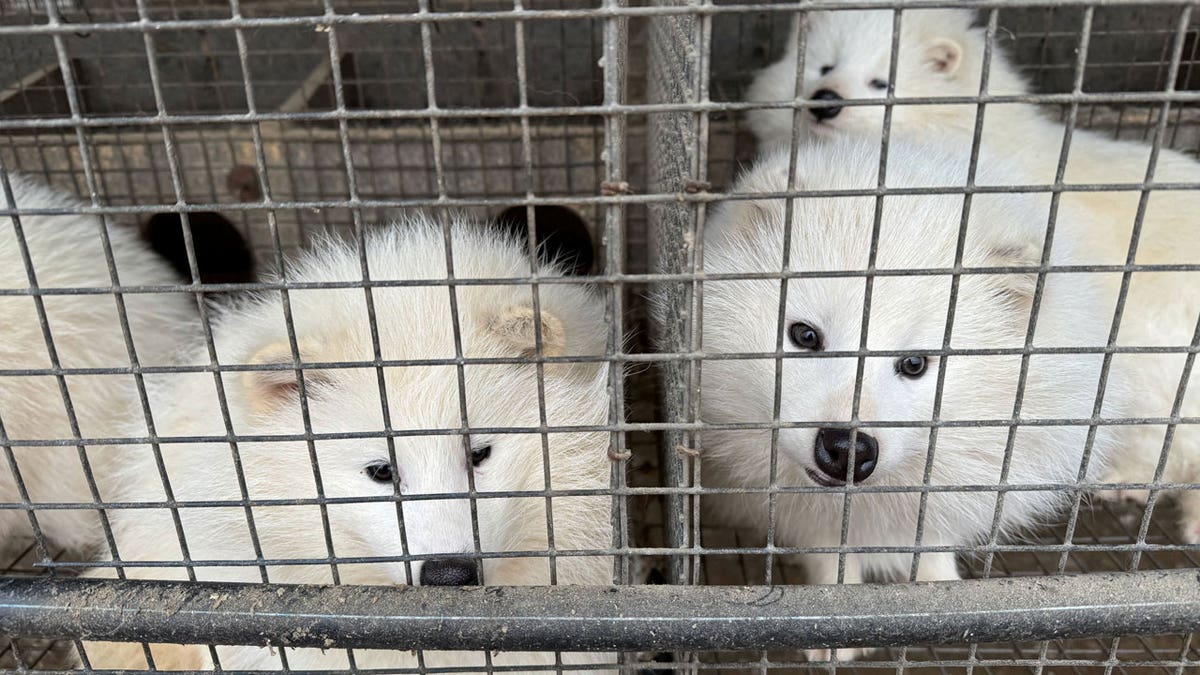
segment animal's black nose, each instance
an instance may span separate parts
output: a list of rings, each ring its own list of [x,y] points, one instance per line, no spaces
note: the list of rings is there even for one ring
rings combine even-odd
[[[426,586],[469,586],[478,585],[479,579],[475,561],[467,558],[447,558],[430,560],[426,561],[421,568],[420,577],[420,584]]]
[[[812,115],[818,120],[822,120],[831,119],[837,116],[842,110],[842,106],[834,107],[815,107],[809,109]],[[840,101],[844,99],[835,91],[828,89],[821,89],[814,93],[811,100],[828,101]]]
[[[847,429],[837,429],[823,428],[818,430],[814,444],[814,454],[817,465],[827,478],[839,484],[844,484],[847,476],[848,465],[852,456],[854,464],[854,482],[861,482],[871,475],[877,465],[878,447],[876,439],[863,431],[858,431],[852,448],[851,441],[851,431]]]

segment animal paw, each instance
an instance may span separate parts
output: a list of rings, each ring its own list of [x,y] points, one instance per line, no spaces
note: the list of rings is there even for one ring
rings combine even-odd
[[[872,648],[840,648],[833,650],[826,648],[812,649],[805,650],[806,659],[810,662],[828,662],[833,661],[836,653],[836,660],[840,662],[852,661],[869,656],[876,651]]]

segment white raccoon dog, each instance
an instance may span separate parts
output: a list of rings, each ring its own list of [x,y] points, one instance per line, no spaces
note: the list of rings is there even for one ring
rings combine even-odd
[[[891,10],[816,11],[807,15],[804,97],[824,101],[884,99],[887,95],[894,15]],[[975,25],[976,12],[965,9],[906,10],[902,15],[895,88],[896,98],[979,96],[987,31]],[[1053,183],[1066,127],[1048,118],[1036,105],[1024,103],[992,103],[985,106],[982,146],[985,152],[1021,164],[1027,184]],[[1145,177],[1151,146],[1142,143],[1116,140],[1094,130],[1073,130],[1064,183],[1140,183]],[[957,139],[956,151],[968,153],[976,124],[977,104],[895,104],[889,126],[894,135],[919,138]],[[881,104],[812,108],[800,115],[801,139],[826,138],[847,134],[880,137],[886,107]],[[748,101],[779,102],[794,99],[798,22],[794,21],[783,59],[759,71],[747,91]],[[792,109],[748,110],[748,121],[762,148],[786,147],[790,142],[793,119]],[[1026,95],[1031,89],[999,44],[992,50],[988,71],[988,95]],[[1157,161],[1154,181],[1200,183],[1200,165],[1182,153],[1164,148]],[[1112,209],[1118,203],[1125,236],[1120,252],[1126,251],[1138,193],[1125,191],[1073,194],[1094,208],[1099,198]],[[1173,213],[1167,206],[1200,205],[1200,198],[1192,191],[1164,190],[1152,197],[1147,220],[1166,219]]]
[[[242,441],[237,447],[249,499],[313,499],[319,495],[311,456],[319,462],[321,494],[330,499],[363,498],[373,501],[328,504],[328,525],[334,554],[340,558],[392,557],[391,561],[337,565],[340,584],[524,585],[549,584],[547,501],[543,496],[488,498],[488,492],[607,489],[610,475],[606,433],[591,432],[505,433],[472,433],[468,453],[462,435],[420,431],[460,429],[464,422],[460,409],[458,371],[454,365],[385,365],[381,382],[373,361],[453,359],[456,353],[450,294],[444,284],[374,287],[372,293],[380,354],[374,354],[366,294],[362,288],[291,289],[288,293],[295,340],[302,363],[365,362],[363,366],[304,369],[302,381],[292,369],[225,372],[224,385],[233,432],[242,436],[303,435],[309,427],[318,440]],[[536,355],[538,326],[529,285],[457,285],[456,291],[463,357],[518,360]],[[464,365],[467,424],[474,428],[537,428],[539,424],[538,366],[524,362]],[[230,310],[213,325],[216,350],[222,364],[292,365],[293,352],[279,292],[266,292]],[[603,355],[607,333],[602,304],[592,289],[575,285],[540,285],[540,349],[545,356]],[[446,279],[447,269],[442,228],[419,220],[367,232],[366,260],[373,281]],[[240,500],[242,493],[229,442],[162,444],[163,461],[176,500]],[[607,368],[599,363],[544,363],[545,425],[587,426],[608,423]],[[211,373],[163,376],[151,394],[160,436],[224,436],[226,432]],[[321,508],[308,504],[251,508],[261,555],[268,560],[319,560],[329,556]],[[183,569],[137,568],[137,561],[183,560],[171,516],[163,509],[117,513],[113,521],[120,553],[131,578],[185,578]],[[256,560],[244,508],[184,508],[178,510],[191,561]],[[492,230],[456,222],[450,235],[456,279],[525,277],[531,273],[526,248]],[[556,496],[551,498],[555,549],[560,552],[608,548],[611,536],[609,496]],[[291,282],[362,282],[358,245],[325,240],[287,267],[284,277]],[[132,501],[161,501],[165,495],[148,449],[127,460],[121,498]],[[609,556],[559,555],[556,564],[558,584],[610,585],[613,562]],[[280,654],[264,647],[218,647],[222,668],[280,670]],[[348,668],[345,650],[285,649],[290,669],[317,670]],[[268,564],[270,582],[331,583],[329,564]],[[479,578],[471,506],[464,496],[395,502],[392,497],[466,494],[472,477],[477,492],[478,544],[483,553],[530,551],[529,557],[484,557]],[[409,651],[354,651],[358,668],[412,668],[419,662]],[[142,667],[137,645],[92,644],[89,658],[118,667]],[[199,580],[262,581],[258,568],[217,565],[195,568]],[[423,656],[427,667],[483,667],[483,653],[429,652]],[[206,648],[162,647],[166,663],[212,668]],[[554,664],[553,653],[501,653],[492,658],[495,665]],[[384,431],[399,430],[392,449],[384,437],[327,438],[329,434]],[[610,654],[565,654],[567,664],[613,662]],[[405,553],[421,557],[408,569],[398,558]],[[384,419],[380,388],[384,387],[390,420]],[[307,393],[307,422],[301,408],[300,387]],[[403,512],[404,546],[398,512]]]
[[[779,487],[841,486],[852,472],[856,483],[871,490],[923,486],[930,438],[938,381],[944,377],[935,450],[921,546],[965,547],[990,535],[997,492],[970,488],[1001,483],[1022,358],[1019,353],[933,355],[943,346],[952,282],[950,274],[887,275],[886,270],[953,268],[962,212],[962,195],[889,195],[883,201],[876,268],[886,273],[874,278],[866,348],[888,352],[864,360],[855,450],[851,452],[849,430],[866,290],[863,276],[800,277],[788,281],[784,325],[779,326],[780,282],[776,279],[706,280],[704,285],[703,350],[716,354],[773,354],[780,339],[783,351],[777,477]],[[1088,425],[1044,423],[1016,428],[1005,485],[1047,487],[1006,492],[998,526],[1003,536],[1052,516],[1080,475]],[[868,267],[875,199],[869,196],[794,199],[789,269],[806,273],[863,270]],[[961,350],[1020,350],[1024,345],[1037,279],[1032,273],[962,275],[958,284],[950,347]],[[1038,266],[1046,233],[1044,195],[977,194],[972,201],[963,257],[963,268]],[[711,216],[704,263],[707,275],[778,272],[782,269],[785,199],[724,202]],[[1082,347],[1103,344],[1114,299],[1093,274],[1052,273],[1045,276],[1033,347]],[[1092,417],[1102,358],[1098,353],[1031,355],[1019,416],[1021,420],[1076,420]],[[703,422],[715,424],[769,424],[773,418],[776,359],[769,357],[720,359],[705,362],[702,395]],[[705,485],[760,489],[770,487],[771,430],[705,430],[702,440]],[[846,545],[853,547],[911,547],[916,543],[920,492],[868,491],[852,495]],[[855,190],[872,183],[878,148],[866,139],[843,138],[809,144],[799,150],[794,190]],[[845,495],[833,490],[777,495],[776,544],[787,547],[839,547]],[[897,161],[888,181],[893,188],[925,185],[936,175],[952,185],[960,162],[943,147],[896,142],[889,149]],[[908,579],[912,555],[882,552],[846,555],[844,582],[859,583],[866,576]],[[787,155],[767,155],[736,183],[736,193],[777,192],[787,190]],[[1077,260],[1088,215],[1063,209],[1048,262],[1059,266]],[[769,497],[760,492],[729,498],[707,498],[709,510],[766,529]],[[927,552],[920,556],[918,580],[958,579],[953,552]],[[803,554],[810,584],[837,582],[838,555]],[[1114,448],[1110,427],[1099,426],[1085,476],[1093,477]],[[1121,413],[1124,395],[1119,383],[1110,382],[1102,407],[1105,417]],[[980,169],[992,176],[1005,169],[991,158]],[[821,352],[847,352],[847,356],[825,357]]]
[[[807,97],[880,98],[886,94],[893,16],[890,10],[812,12],[808,21],[804,90]],[[985,48],[985,29],[973,26],[975,11],[961,9],[907,10],[902,17],[895,89],[897,97],[978,96]],[[1194,189],[1155,189],[1147,197],[1134,263],[1168,265],[1200,263],[1200,242],[1194,219],[1200,208],[1200,163],[1177,151],[1163,148],[1157,158],[1154,182],[1192,185]],[[1190,344],[1200,308],[1200,274],[1192,271],[1134,272],[1118,336],[1118,345],[1183,348]],[[1024,185],[1054,183],[1066,128],[1030,103],[987,104],[981,144],[984,154],[1020,163]],[[1066,184],[1140,184],[1145,178],[1152,149],[1148,144],[1117,140],[1096,131],[1077,129],[1073,132],[1063,180]],[[1086,263],[1120,265],[1126,263],[1142,191],[1128,190],[1063,192],[1062,205],[1092,211]],[[976,120],[977,105],[897,105],[892,108],[892,137],[956,139],[955,152],[968,156]],[[1179,354],[1116,355],[1113,368],[1128,371],[1142,394],[1131,416],[1169,418],[1186,357]],[[1150,483],[1164,443],[1165,425],[1125,426],[1122,452],[1115,459],[1112,472],[1100,479],[1106,483]],[[883,106],[847,106],[832,112],[807,111],[801,118],[803,139],[850,135],[879,138],[884,115]],[[1200,429],[1182,424],[1175,432],[1162,479],[1168,483],[1200,483]],[[754,101],[791,100],[795,92],[796,24],[783,59],[760,72],[747,95]],[[748,116],[762,147],[787,146],[791,138],[792,110],[759,110]],[[1024,94],[1031,89],[999,46],[990,55],[988,92],[997,95]],[[1182,536],[1190,543],[1200,542],[1200,489],[1178,491]],[[1181,412],[1184,417],[1200,415],[1200,370],[1195,370]],[[1101,491],[1101,496],[1145,500],[1146,490]],[[1007,177],[984,172],[975,181],[983,186]],[[1121,281],[1115,274],[1105,280],[1115,289]]]
[[[64,377],[79,436],[73,431],[59,383],[53,375],[0,375],[0,423],[6,436],[13,441],[12,454],[31,504],[94,502],[76,445],[22,446],[20,440],[59,440],[118,437],[128,433],[144,437],[147,431],[133,374],[75,374]],[[90,215],[23,215],[17,217],[39,289],[106,288],[113,286],[103,250],[100,219]],[[131,362],[115,296],[109,293],[42,295],[45,315],[58,363],[65,369],[130,368]],[[177,352],[197,330],[195,299],[184,293],[126,293],[122,298],[137,359],[142,366],[171,365]],[[33,295],[0,295],[0,370],[50,370],[52,363]],[[127,286],[177,284],[173,271],[141,242],[133,228],[106,227],[120,284]],[[97,511],[89,509],[37,509],[33,516],[52,547],[86,551],[104,541]],[[31,285],[13,217],[0,215],[0,289],[26,291]],[[78,208],[79,201],[23,177],[9,175],[17,210]],[[85,453],[102,499],[108,499],[106,477],[119,448],[88,445]],[[0,545],[33,533],[31,521],[24,510],[0,509]],[[0,448],[0,502],[19,503],[23,499],[5,452]],[[1,191],[0,203],[12,209]]]

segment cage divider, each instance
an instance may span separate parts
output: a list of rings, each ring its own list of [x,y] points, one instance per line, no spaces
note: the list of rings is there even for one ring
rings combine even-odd
[[[613,487],[611,524],[613,529],[611,544],[620,554],[614,558],[613,582],[619,585],[633,583],[631,572],[628,500],[622,493],[627,487],[627,462],[621,459],[628,452],[626,434],[613,429],[610,434],[608,453],[613,462],[609,485]],[[626,105],[628,95],[627,83],[629,54],[628,19],[610,16],[604,20],[602,27],[602,71],[604,104],[612,109]],[[628,120],[624,114],[608,113],[603,118],[603,155],[605,184],[622,185],[628,178],[626,138]],[[605,261],[603,274],[619,274],[624,270],[626,208],[621,203],[606,203],[599,208],[603,218],[603,234],[600,242]],[[605,350],[613,354],[623,353],[624,337],[622,315],[624,287],[608,284],[605,293],[605,318],[610,328]],[[608,366],[609,420],[611,424],[624,424],[625,412],[623,389],[625,377],[623,365],[610,361]],[[605,0],[605,7],[616,8],[625,7],[627,0]]]
[[[700,100],[696,87],[702,56],[691,44],[701,25],[698,15],[686,13],[650,18],[647,27],[647,101],[651,103],[692,103]],[[688,184],[696,179],[700,152],[699,121],[696,115],[682,111],[647,115],[647,192],[659,194],[685,193]],[[697,216],[688,203],[655,203],[646,205],[651,270],[694,275],[695,260],[691,244]],[[688,283],[660,285],[658,302],[668,310],[662,320],[651,323],[652,338],[660,352],[687,353],[698,325],[688,310],[693,306],[693,290]],[[666,421],[687,420],[694,391],[690,363],[664,364],[659,371],[660,408]],[[662,434],[659,449],[659,471],[664,484],[682,488],[693,487],[686,458],[673,449],[697,446],[694,433],[669,431]],[[665,539],[668,548],[698,547],[700,542],[691,540],[691,494],[667,495],[663,509]],[[672,584],[696,584],[690,559],[681,552],[667,557],[667,580]],[[654,0],[650,5],[695,10],[703,6],[703,0]],[[692,671],[694,656],[686,651],[676,651],[672,659]]]
[[[699,492],[691,498],[691,541],[703,552],[701,508],[703,437],[701,405],[702,387],[702,360],[694,359],[689,362],[688,382],[692,388],[688,420],[702,426],[693,435],[693,445],[689,448],[676,450],[684,455],[684,466],[690,464],[691,473],[690,482]],[[698,53],[699,61],[695,86],[698,101],[711,101],[709,87],[713,54],[712,15],[701,15],[695,41],[699,46]],[[708,167],[710,156],[709,146],[711,127],[708,114],[700,111],[697,115],[697,152],[694,181],[685,188],[697,192],[707,191],[710,187]],[[692,257],[688,267],[697,275],[703,275],[704,245],[708,209],[706,201],[695,204],[695,222],[693,234]],[[703,281],[697,278],[692,284],[691,294],[694,305],[690,309],[693,325],[690,338],[690,353],[703,352],[703,305],[704,288]],[[700,584],[702,555],[692,556],[691,580]],[[711,0],[705,0],[705,5],[711,5]]]
[[[687,48],[699,22],[695,15],[684,13],[651,19],[648,29],[648,100],[656,102],[691,102],[696,93],[688,90],[695,81],[699,60],[696,51]],[[657,194],[683,193],[688,182],[693,179],[697,155],[698,123],[692,115],[683,112],[648,115],[648,191]],[[689,205],[676,203],[655,203],[647,207],[653,269],[659,272],[689,274],[692,255],[688,245],[694,226],[694,215]],[[691,391],[686,366],[673,364],[662,369],[661,390],[663,412],[669,422],[686,418]],[[688,487],[690,482],[682,456],[667,449],[692,446],[693,440],[688,433],[666,432],[660,447],[660,465],[666,484],[678,487]],[[655,326],[655,341],[661,351],[685,353],[691,341],[693,317],[677,311],[663,325]],[[690,533],[688,499],[682,494],[667,497],[665,523],[668,547],[688,546]],[[692,305],[690,289],[684,284],[663,286],[662,305],[672,308],[686,308]],[[682,558],[673,555],[670,559],[670,580],[677,584],[695,583],[690,577],[690,565]],[[696,9],[702,0],[657,0],[654,6],[679,6]]]

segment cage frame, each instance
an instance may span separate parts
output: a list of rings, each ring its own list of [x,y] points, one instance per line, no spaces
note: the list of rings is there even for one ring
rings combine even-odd
[[[1200,340],[1200,320],[1189,346],[1121,348],[1115,341],[1130,277],[1138,271],[1200,272],[1200,264],[1162,265],[1134,263],[1147,196],[1154,191],[1197,189],[1191,183],[1159,183],[1153,178],[1172,107],[1200,103],[1200,93],[1174,89],[1195,4],[1184,0],[1129,0],[1122,5],[1179,8],[1164,91],[1087,93],[1082,88],[1092,16],[1105,0],[982,0],[971,5],[987,17],[986,61],[995,47],[999,10],[1055,4],[1085,12],[1070,94],[987,95],[987,67],[979,97],[896,98],[892,82],[884,99],[841,104],[885,106],[885,120],[896,105],[974,103],[979,110],[970,166],[974,176],[985,107],[1006,103],[1068,104],[1067,130],[1054,184],[896,189],[884,182],[890,127],[885,121],[879,185],[867,190],[738,194],[717,192],[706,180],[710,116],[766,108],[792,109],[796,119],[822,102],[803,99],[800,77],[793,103],[759,104],[710,100],[709,82],[713,16],[766,11],[784,15],[828,9],[896,9],[891,58],[893,77],[904,10],[962,5],[961,0],[905,0],[716,5],[706,0],[655,0],[646,6],[611,0],[589,9],[533,9],[516,0],[512,10],[437,12],[419,0],[417,13],[346,14],[327,2],[321,16],[244,17],[233,0],[230,19],[151,19],[148,0],[138,0],[139,21],[65,23],[54,0],[45,0],[47,24],[0,26],[4,35],[42,35],[54,42],[72,114],[61,118],[0,118],[0,132],[74,132],[91,204],[63,210],[0,208],[19,230],[21,216],[85,213],[104,217],[153,213],[163,205],[104,206],[89,151],[92,131],[114,126],[160,133],[185,234],[189,213],[213,209],[265,212],[274,250],[283,263],[277,210],[348,209],[361,243],[365,208],[444,208],[512,206],[512,198],[451,196],[440,161],[440,123],[483,116],[517,122],[521,130],[521,165],[529,177],[535,170],[531,123],[539,118],[601,118],[604,132],[604,184],[570,201],[600,208],[606,268],[586,281],[604,288],[609,348],[603,357],[558,357],[542,354],[540,333],[534,358],[482,359],[462,356],[417,362],[383,360],[374,321],[374,362],[303,362],[289,318],[293,363],[278,365],[223,364],[216,357],[204,298],[231,289],[281,292],[316,288],[362,288],[370,303],[372,289],[424,285],[455,287],[503,284],[531,286],[536,311],[539,285],[579,283],[566,277],[462,278],[417,282],[371,279],[362,247],[363,283],[201,284],[193,243],[186,233],[191,282],[151,287],[121,285],[105,234],[106,265],[114,283],[106,288],[39,288],[27,250],[28,289],[0,289],[0,296],[41,298],[57,295],[194,294],[209,350],[208,366],[140,366],[127,325],[123,329],[132,356],[129,368],[0,369],[0,376],[54,376],[68,398],[66,376],[133,374],[151,434],[140,438],[87,438],[74,425],[75,438],[44,441],[8,438],[0,420],[0,447],[24,494],[12,447],[75,446],[86,464],[85,446],[229,441],[235,457],[237,443],[288,439],[309,444],[319,491],[315,499],[251,500],[244,487],[241,501],[179,502],[169,492],[165,502],[101,502],[91,475],[93,502],[0,505],[29,512],[45,569],[52,573],[78,564],[55,560],[36,525],[35,510],[93,507],[120,509],[241,506],[288,504],[326,507],[340,502],[321,493],[314,442],[348,436],[304,432],[285,436],[234,435],[226,403],[221,402],[229,437],[164,437],[154,433],[142,375],[208,371],[222,393],[221,375],[259,370],[295,370],[303,393],[305,370],[372,366],[378,370],[384,403],[383,367],[449,364],[457,368],[462,424],[454,428],[385,431],[349,436],[387,439],[395,463],[394,438],[412,435],[460,435],[475,433],[537,433],[547,454],[549,433],[587,430],[610,434],[611,490],[613,538],[609,546],[573,552],[555,551],[552,519],[547,508],[548,550],[534,552],[550,559],[570,555],[613,555],[615,588],[506,588],[503,605],[487,593],[426,588],[384,589],[338,586],[325,589],[162,582],[0,579],[0,627],[6,634],[76,640],[105,636],[132,641],[410,648],[574,650],[582,629],[557,629],[555,622],[591,609],[591,649],[702,651],[709,642],[696,637],[690,624],[701,607],[721,607],[709,618],[735,633],[722,648],[737,650],[1047,639],[1100,634],[1146,635],[1200,630],[1200,581],[1193,572],[1136,572],[1142,554],[1190,548],[1145,541],[1159,494],[1198,486],[1161,480],[1175,427],[1200,423],[1180,412]],[[1187,361],[1168,417],[1102,418],[1103,377],[1091,418],[1021,420],[1019,395],[1012,418],[990,421],[870,422],[876,426],[954,427],[992,425],[1010,428],[1008,457],[1017,425],[1086,424],[1091,435],[1103,425],[1164,425],[1168,430],[1153,482],[1112,485],[1079,479],[1073,485],[933,485],[904,487],[765,487],[769,495],[838,492],[846,497],[874,491],[931,493],[964,489],[997,493],[996,514],[988,541],[969,550],[984,554],[989,573],[996,553],[1025,550],[1060,553],[1058,576],[915,584],[919,554],[963,549],[921,544],[921,524],[913,547],[847,546],[845,514],[839,547],[782,547],[768,534],[766,584],[781,595],[764,603],[764,590],[697,586],[701,554],[762,552],[756,548],[717,549],[700,544],[699,498],[720,489],[700,487],[703,430],[727,428],[787,429],[824,425],[780,420],[780,374],[786,358],[856,358],[855,419],[865,358],[901,355],[900,350],[867,350],[868,299],[859,349],[800,355],[783,352],[709,355],[699,339],[705,281],[744,278],[777,278],[785,292],[791,279],[848,276],[872,279],[892,275],[951,275],[979,274],[1036,273],[1035,314],[1047,272],[1122,273],[1123,283],[1108,345],[1084,348],[1034,348],[1032,320],[1023,348],[958,350],[950,346],[951,319],[938,355],[1021,355],[1097,353],[1109,363],[1115,354],[1177,353]],[[1054,205],[1063,193],[1118,190],[1141,193],[1128,259],[1121,265],[1050,266],[1054,208],[1040,266],[961,269],[967,209],[953,268],[818,272],[785,269],[767,275],[703,273],[703,229],[708,205],[736,199],[786,198],[789,212],[799,197],[952,194],[972,195],[1015,191],[1050,193]],[[537,366],[587,361],[606,364],[611,395],[609,423],[584,427],[548,424],[540,376],[541,421],[537,427],[473,427],[467,420],[463,371],[465,365],[533,362]],[[514,107],[439,108],[436,103],[432,27],[465,20],[499,21],[515,31],[520,102]],[[363,23],[412,24],[420,28],[429,106],[421,109],[353,110],[346,107],[337,29]],[[248,105],[247,114],[174,114],[163,103],[153,36],[159,30],[231,30],[237,38]],[[256,110],[245,30],[296,25],[326,32],[336,109],[326,112]],[[603,103],[577,106],[529,106],[523,26],[529,21],[593,19],[603,23]],[[63,36],[80,31],[141,33],[159,109],[153,115],[93,117],[80,110]],[[1136,183],[1062,184],[1072,132],[1082,105],[1135,102],[1160,106],[1145,180]],[[363,199],[350,153],[353,123],[388,119],[429,123],[438,195],[427,198]],[[179,134],[216,125],[248,127],[265,198],[249,204],[187,201],[176,148]],[[341,144],[349,194],[346,200],[276,200],[267,181],[266,128],[316,122],[337,124],[328,134]],[[1077,577],[1065,574],[1084,492],[1115,487],[1150,491],[1136,543],[1104,549],[1131,553],[1129,572]],[[699,384],[705,359],[774,359],[776,366],[775,415],[770,423],[722,426],[699,420]],[[837,553],[840,580],[848,553],[913,553],[910,582],[880,587],[786,587],[772,584],[772,558],[800,552]],[[1058,547],[998,542],[998,518],[1005,493],[1052,488],[1073,493],[1066,538]],[[635,284],[679,284],[674,306],[689,314],[659,328],[660,351],[627,353],[622,288]],[[354,603],[383,602],[376,620],[405,616],[476,617],[404,637],[382,623],[355,634],[348,615],[335,617],[310,639],[287,643],[286,629],[329,603],[327,593]],[[664,421],[625,421],[625,365],[656,364],[664,371]],[[631,432],[659,432],[666,482],[660,487],[630,487],[626,480]],[[670,518],[664,547],[635,546],[628,527],[629,497],[665,497]],[[625,272],[626,209],[646,206],[654,245],[654,269],[646,273]],[[629,192],[627,130],[630,116],[647,116],[651,163],[645,194]],[[649,22],[648,103],[629,100],[629,26],[634,18]],[[932,597],[952,606],[982,595],[978,616],[963,614],[935,627],[863,607],[928,607]],[[569,496],[583,493],[550,489],[548,472],[544,491],[452,494],[394,497],[398,510],[405,499],[471,498],[476,556],[502,558],[530,552],[481,552],[475,503],[492,498]],[[633,555],[667,555],[671,563],[671,590],[631,586]],[[261,568],[283,564],[329,564],[337,581],[337,565],[363,561],[335,556],[326,517],[327,559],[286,560],[264,557],[232,563]],[[1000,618],[1015,605],[1031,611],[1041,594],[1063,594],[1060,604],[1006,623]],[[231,628],[186,619],[211,611],[211,593],[233,598],[219,613]],[[562,203],[560,197],[540,196],[529,179],[522,199],[535,234],[534,205]],[[812,605],[844,619],[836,631],[813,630]],[[248,608],[268,590],[278,611],[258,616]],[[153,611],[168,593],[181,598],[174,619]],[[217,562],[191,559],[184,547],[184,560],[150,566],[191,568]],[[541,610],[507,638],[498,630]],[[6,204],[14,204],[6,167],[0,166]],[[119,607],[103,604],[106,594],[136,599]],[[1111,622],[1118,609],[1136,609],[1126,623]],[[410,563],[427,558],[404,550],[394,560]],[[45,312],[40,311],[47,347],[54,348]],[[768,615],[771,627],[738,628]],[[1113,592],[1093,603],[1097,585]],[[119,558],[96,566],[123,569]],[[646,639],[649,625],[667,631]],[[1177,667],[1196,664],[1184,654]]]

